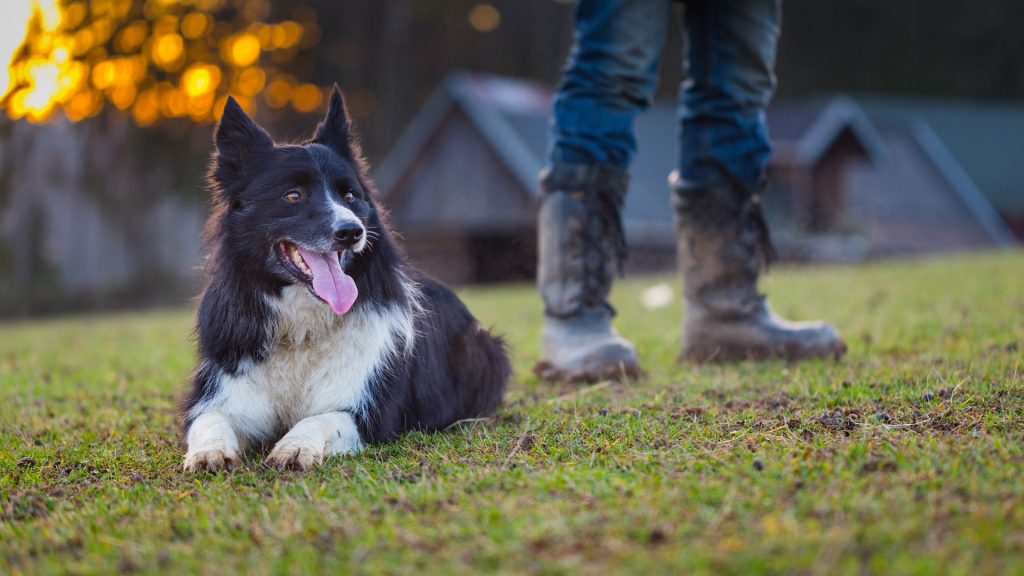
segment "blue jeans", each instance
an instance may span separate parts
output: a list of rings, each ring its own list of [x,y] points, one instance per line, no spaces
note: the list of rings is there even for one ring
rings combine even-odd
[[[775,89],[774,62],[781,21],[781,0],[686,0],[683,19],[687,48],[684,57],[685,77],[679,95],[680,175],[686,182],[697,185],[724,180],[755,184],[763,177],[770,151],[764,111]],[[575,40],[555,102],[549,158],[550,164],[602,165],[627,169],[637,150],[632,126],[635,115],[649,106],[657,84],[659,62],[669,23],[673,20],[672,0],[581,0],[577,6]]]

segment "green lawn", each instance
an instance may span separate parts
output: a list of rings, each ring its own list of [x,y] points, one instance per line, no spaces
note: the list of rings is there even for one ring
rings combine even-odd
[[[458,571],[819,574],[880,573],[1024,574],[1024,252],[847,267],[775,270],[764,283],[778,312],[794,318],[829,317],[845,334],[851,351],[843,362],[771,363],[700,367],[675,365],[681,307],[678,295],[668,307],[651,311],[640,304],[642,290],[673,278],[643,278],[620,282],[615,295],[620,330],[637,343],[650,378],[634,384],[572,387],[540,385],[529,372],[538,350],[540,304],[530,287],[465,290],[464,296],[478,317],[508,336],[518,374],[498,417],[437,434],[415,434],[352,457],[332,458],[323,469],[305,475],[265,470],[253,455],[241,471],[217,476],[183,474],[175,409],[192,364],[189,310],[53,320],[0,326],[0,573],[228,572],[271,573],[347,572],[453,573]]]

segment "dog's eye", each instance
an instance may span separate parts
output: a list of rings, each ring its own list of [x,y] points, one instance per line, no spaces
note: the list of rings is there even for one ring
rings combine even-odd
[[[343,196],[344,201],[349,203],[354,202],[355,198],[355,197],[354,193],[350,191]]]
[[[291,190],[283,195],[283,199],[288,202],[292,203],[301,201],[303,197],[302,193],[297,190]]]

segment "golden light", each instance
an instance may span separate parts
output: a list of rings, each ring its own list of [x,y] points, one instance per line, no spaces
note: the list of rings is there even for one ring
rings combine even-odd
[[[159,97],[155,89],[151,88],[139,94],[131,110],[132,116],[136,123],[142,126],[147,126],[158,120],[160,116],[159,101]]]
[[[292,104],[295,109],[301,112],[310,112],[316,109],[320,104],[322,100],[322,94],[320,89],[316,86],[312,84],[302,84],[295,89],[292,95]]]
[[[70,29],[78,27],[84,20],[87,14],[87,8],[85,2],[75,2],[67,5],[64,9],[62,25]]]
[[[118,84],[108,92],[108,97],[115,107],[121,110],[129,108],[134,102],[136,97],[137,91],[133,84]]]
[[[147,68],[147,62],[142,56],[134,55],[134,56],[115,58],[107,61],[113,66],[113,73],[111,77],[111,85],[117,85],[136,84],[146,76]]]
[[[185,38],[192,39],[198,39],[205,35],[212,27],[213,23],[213,19],[210,15],[200,12],[192,12],[183,18],[181,24],[181,31]]]
[[[100,113],[106,104],[122,111],[136,123],[147,127],[163,118],[185,117],[200,123],[214,119],[229,92],[253,112],[257,102],[276,109],[289,106],[301,112],[315,111],[323,104],[324,90],[286,72],[288,65],[300,51],[313,46],[319,38],[319,30],[312,20],[266,22],[271,13],[269,0],[4,0],[4,17],[0,22],[0,58],[6,58],[7,67],[0,66],[0,105],[11,118],[43,123],[59,111],[74,122]],[[371,93],[356,100],[364,114],[376,105]]]
[[[281,108],[287,106],[292,97],[293,89],[290,83],[282,79],[277,79],[271,82],[264,93],[265,99],[270,107],[275,108]]]
[[[180,67],[180,61],[184,48],[184,42],[181,36],[174,34],[166,34],[156,39],[152,48],[152,60],[159,66],[167,70],[174,70]]]
[[[188,97],[185,92],[173,88],[161,96],[161,110],[165,111],[165,115],[173,117],[178,117],[183,116],[187,113]]]
[[[85,90],[77,93],[71,98],[65,107],[65,112],[71,121],[78,121],[88,117],[98,112],[101,108],[103,100],[102,95],[95,91],[91,90]]]
[[[179,19],[176,15],[170,14],[164,14],[155,20],[152,26],[154,36],[155,35],[170,34],[177,33],[179,26]],[[178,2],[175,0],[174,4]]]
[[[230,43],[229,56],[229,60],[235,65],[239,67],[246,67],[256,62],[260,55],[261,49],[260,43],[258,37],[252,34],[241,34]]]
[[[25,98],[26,90],[19,90],[10,95],[9,96],[9,103],[8,114],[11,119],[21,119],[25,114],[25,106],[24,102]]]
[[[42,27],[47,30],[55,30],[61,22],[62,18],[59,2],[56,0],[42,1],[44,0],[32,0],[33,7],[37,12],[41,19]]]
[[[196,0],[195,4],[195,8],[202,11],[207,12],[222,8],[225,3],[225,0]]]
[[[214,98],[213,92],[208,92],[189,99],[188,104],[188,112],[190,117],[196,121],[201,121],[211,115]]]
[[[107,20],[97,20],[91,26],[94,36],[96,44],[106,43],[111,37],[113,33],[113,24]]]
[[[59,101],[66,99],[85,80],[84,66],[80,63],[71,63],[41,59],[33,59],[27,63],[23,71],[23,80],[26,85],[21,103],[24,107],[23,114],[33,121],[44,121],[52,112]]]
[[[62,64],[66,64],[70,59],[70,50],[65,46],[61,46],[54,49],[51,57],[54,62]]]
[[[182,77],[182,86],[186,94],[192,98],[197,98],[215,90],[220,81],[221,72],[216,66],[199,64],[194,64],[187,69]]]
[[[111,86],[114,82],[116,75],[116,69],[113,62],[109,61],[101,61],[92,69],[91,78],[93,86],[99,89],[105,89]]]
[[[214,103],[213,108],[213,113],[215,121],[220,121],[227,99],[227,95],[223,95],[217,99]]]
[[[471,26],[476,30],[482,32],[489,32],[494,30],[500,25],[501,15],[497,8],[487,3],[481,3],[474,6],[469,12],[468,19]]]
[[[276,48],[288,48],[298,44],[302,37],[302,27],[296,22],[290,21],[286,21],[272,27],[270,41],[271,45]]]
[[[241,71],[237,77],[237,90],[241,96],[251,97],[259,93],[263,88],[266,81],[266,75],[264,71],[257,67],[250,67]]]
[[[30,65],[26,72],[29,86],[25,93],[23,102],[26,116],[34,120],[39,120],[45,118],[56,104],[52,97],[58,91],[60,76],[60,68],[52,62],[40,61]]]
[[[51,0],[50,5],[46,9],[36,0],[22,0],[21,1],[7,2],[4,11],[4,16],[0,21],[0,56],[8,63],[12,62],[18,50],[27,38],[33,18],[41,26],[45,26],[45,13],[56,9],[57,0]],[[6,99],[15,87],[16,78],[20,71],[9,65],[0,76],[0,94]],[[23,102],[25,97],[23,93],[16,99],[12,99],[11,105],[18,104],[10,111],[18,117],[24,116]]]
[[[94,47],[94,35],[90,29],[82,29],[75,33],[73,37],[74,51],[74,55],[77,57],[83,56]]]
[[[148,30],[148,24],[144,21],[138,21],[126,27],[119,32],[116,37],[115,44],[118,50],[123,53],[127,53],[137,51],[143,44],[146,38]]]

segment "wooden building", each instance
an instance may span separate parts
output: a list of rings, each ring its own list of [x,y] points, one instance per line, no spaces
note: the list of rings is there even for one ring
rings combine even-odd
[[[832,98],[774,105],[767,114],[774,150],[769,169],[771,184],[765,203],[779,251],[787,260],[853,260],[876,256],[1013,245],[1012,234],[991,204],[957,165],[952,154],[918,119],[900,120],[891,115],[878,123],[853,98]],[[409,256],[421,267],[448,282],[459,283],[533,279],[534,272],[538,172],[544,167],[552,92],[545,86],[513,79],[460,73],[451,75],[434,94],[374,174]],[[675,103],[661,102],[636,119],[638,149],[623,218],[630,249],[627,271],[669,269],[674,263],[674,227],[666,179],[678,156]]]

